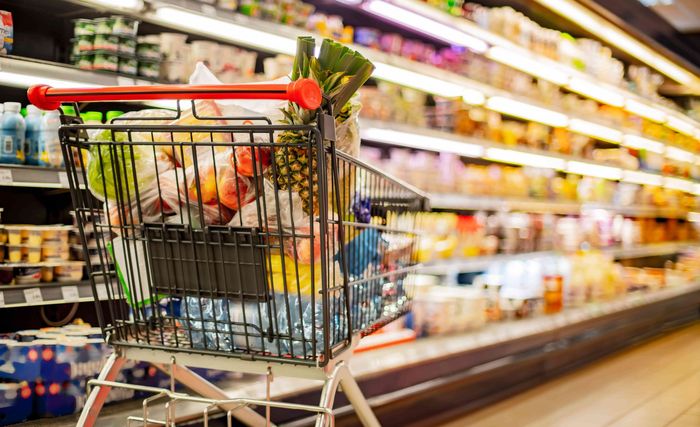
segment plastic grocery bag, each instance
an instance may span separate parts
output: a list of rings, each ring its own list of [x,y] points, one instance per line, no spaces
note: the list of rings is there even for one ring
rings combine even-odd
[[[359,157],[360,147],[361,141],[359,127],[359,113],[362,105],[357,100],[358,96],[354,95],[350,102],[350,114],[343,122],[339,116],[335,121],[336,133],[336,149],[356,158]],[[341,167],[339,172],[341,179],[344,172]]]

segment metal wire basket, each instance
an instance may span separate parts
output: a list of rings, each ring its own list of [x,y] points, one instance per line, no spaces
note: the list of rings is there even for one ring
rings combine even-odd
[[[179,108],[167,118],[159,114],[114,120],[108,125],[84,125],[79,119],[64,116],[60,137],[83,246],[97,246],[100,263],[87,262],[93,284],[105,282],[109,293],[104,307],[96,304],[101,325],[110,344],[117,345],[322,366],[351,344],[353,337],[365,335],[410,311],[417,239],[414,230],[415,214],[425,208],[426,198],[416,190],[335,149],[334,119],[321,105],[320,96],[297,82],[288,85],[251,85],[107,88],[80,91],[39,88],[32,102],[56,108],[56,102],[127,99],[279,98],[294,101],[307,108],[317,108],[317,126],[275,125],[267,117],[222,117],[211,112],[212,101],[192,101],[192,111],[184,112]],[[83,191],[78,183],[85,183],[91,191]]]

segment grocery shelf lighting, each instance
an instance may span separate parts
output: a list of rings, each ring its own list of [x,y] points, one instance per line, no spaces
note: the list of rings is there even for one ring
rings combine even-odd
[[[0,71],[0,84],[21,88],[27,88],[34,85],[43,84],[59,88],[84,87],[82,88],[93,87],[100,87],[100,85],[62,79],[51,78],[44,75],[38,75],[24,74],[4,71]]]
[[[663,185],[663,177],[660,175],[637,171],[625,170],[622,177],[622,181],[637,184],[657,186]]]
[[[687,216],[687,220],[690,222],[700,222],[700,212],[688,212]]]
[[[293,56],[296,51],[296,42],[294,38],[281,36],[218,19],[171,6],[159,6],[155,12],[156,19],[176,28],[184,29],[197,34],[204,34],[219,39],[224,39],[229,41],[265,51]]]
[[[622,178],[622,170],[615,167],[593,164],[584,162],[574,161],[569,161],[567,165],[566,172],[580,175],[596,177],[612,180],[618,180]]]
[[[685,120],[672,115],[669,115],[667,118],[666,125],[670,128],[686,135],[693,137],[695,136],[696,129],[692,124]]]
[[[663,143],[635,135],[625,135],[623,141],[623,145],[626,147],[641,150],[645,150],[659,154],[663,154],[665,147]]]
[[[474,52],[483,54],[487,51],[488,47],[487,43],[480,39],[467,34],[452,27],[433,20],[422,15],[381,0],[372,0],[364,5],[363,8],[371,13],[398,24],[412,29],[441,40],[453,45],[458,45],[466,47]]]
[[[477,90],[468,88],[436,78],[398,67],[382,63],[375,63],[375,69],[373,75],[375,78],[441,96],[448,97],[462,97],[467,102],[474,105],[479,105],[484,103],[485,99],[483,93]]]
[[[485,55],[495,61],[506,65],[536,77],[543,79],[560,86],[566,84],[569,79],[568,74],[553,67],[549,64],[541,62],[514,51],[498,46],[492,46]]]
[[[588,9],[574,0],[537,0],[537,2],[571,21],[580,27],[633,56],[665,75],[682,84],[700,90],[700,79],[689,71],[666,58],[632,37],[625,32]]]
[[[90,3],[97,5],[107,6],[108,7],[120,9],[141,10],[144,4],[142,0],[89,0]]]
[[[492,110],[508,115],[540,123],[554,127],[563,127],[567,125],[568,121],[568,117],[564,114],[522,102],[499,96],[495,96],[488,99],[486,103],[486,107]]]
[[[675,160],[685,162],[694,163],[696,159],[694,155],[687,151],[671,146],[666,146],[666,157]]]
[[[581,134],[592,137],[597,139],[614,143],[621,143],[623,138],[622,132],[602,125],[579,119],[571,119],[569,122],[569,130]]]
[[[695,191],[695,184],[688,180],[670,177],[666,177],[664,181],[664,187],[670,189],[682,191],[692,193]]]
[[[607,88],[598,83],[576,77],[572,77],[566,88],[571,91],[575,92],[579,94],[598,101],[602,103],[617,107],[622,107],[625,103],[625,97],[616,91]]]
[[[650,106],[646,104],[632,99],[628,99],[625,104],[625,109],[629,112],[659,123],[665,122],[666,118],[666,113],[663,111],[656,108]]]
[[[451,139],[434,137],[430,136],[373,127],[369,127],[361,129],[361,139],[411,148],[422,149],[437,152],[448,152],[468,157],[477,158],[481,157],[485,150],[479,145],[467,143],[460,141]]]
[[[497,148],[487,148],[484,157],[489,160],[525,166],[552,169],[564,169],[566,163],[565,160],[559,158],[513,150]]]

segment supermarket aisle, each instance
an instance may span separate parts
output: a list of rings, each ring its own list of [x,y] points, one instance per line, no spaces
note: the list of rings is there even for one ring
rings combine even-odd
[[[533,427],[549,426],[564,427],[663,427],[700,427],[700,324],[696,324],[669,335],[604,359],[592,365],[447,424],[443,427],[500,427],[504,426]]]

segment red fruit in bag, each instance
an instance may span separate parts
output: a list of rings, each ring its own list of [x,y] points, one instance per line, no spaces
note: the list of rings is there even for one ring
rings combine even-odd
[[[253,200],[255,195],[254,191],[249,191],[249,179],[236,175],[235,171],[231,168],[225,168],[221,173],[218,184],[219,198],[221,203],[229,208],[237,211],[242,206]]]
[[[255,159],[253,159],[253,148],[248,146],[237,146],[229,159],[233,168],[235,159],[235,168],[240,175],[253,178],[255,169],[253,162],[257,163],[257,170],[259,175],[270,165],[271,161],[270,150],[267,148],[254,148]]]

